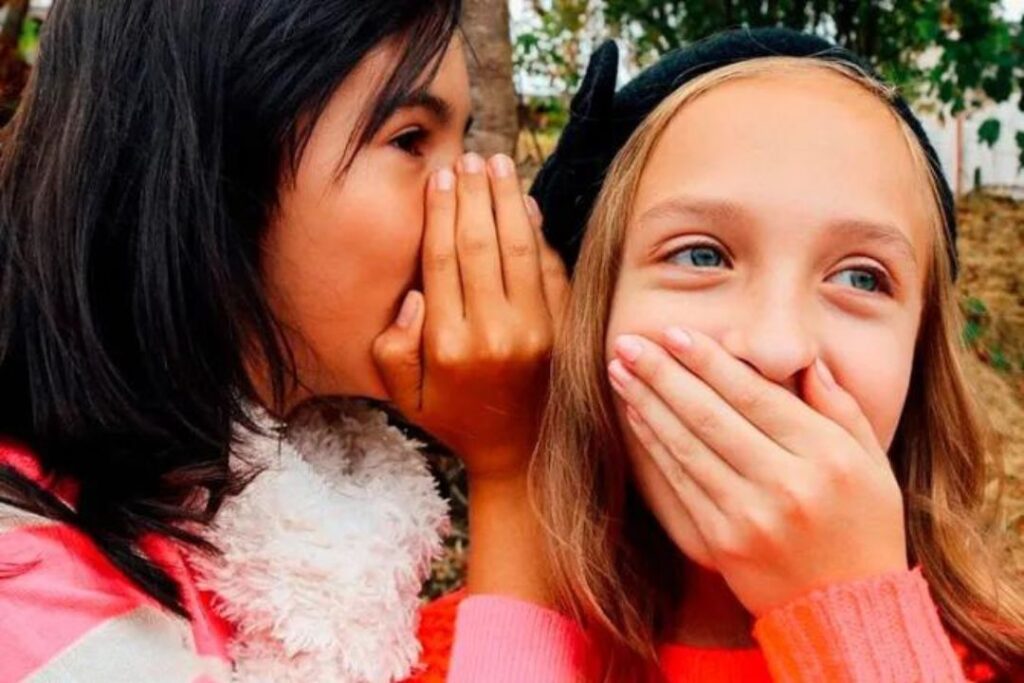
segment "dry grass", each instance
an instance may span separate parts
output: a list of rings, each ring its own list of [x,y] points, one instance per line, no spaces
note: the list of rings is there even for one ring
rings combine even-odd
[[[1000,524],[1010,531],[1011,553],[1016,567],[1024,574],[1024,364],[1024,207],[1024,203],[992,197],[972,196],[962,201],[958,211],[961,235],[958,243],[962,267],[959,285],[965,301],[983,302],[986,312],[982,317],[983,331],[974,345],[975,358],[967,364],[969,376],[992,427],[997,435],[997,446],[1001,447],[1006,477]]]

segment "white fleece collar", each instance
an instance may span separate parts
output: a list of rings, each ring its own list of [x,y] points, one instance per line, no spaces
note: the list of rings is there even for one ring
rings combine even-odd
[[[254,466],[263,470],[239,495],[227,499],[204,536],[223,553],[217,557],[194,558],[201,586],[218,596],[214,608],[236,628],[230,649],[239,682],[295,682],[387,683],[408,677],[420,654],[416,631],[421,585],[442,548],[442,534],[447,531],[447,504],[440,496],[418,444],[406,438],[380,411],[357,405],[341,410],[335,405],[319,407],[285,430],[261,409],[252,413],[267,436],[237,429],[238,445],[232,450],[232,465],[244,471]]]

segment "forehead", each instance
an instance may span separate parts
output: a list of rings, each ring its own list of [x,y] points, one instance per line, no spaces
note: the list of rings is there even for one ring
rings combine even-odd
[[[680,107],[653,148],[643,173],[635,204],[637,209],[675,194],[713,197],[738,202],[757,212],[775,215],[799,214],[806,219],[855,216],[901,226],[916,241],[928,239],[931,210],[927,173],[915,162],[902,127],[889,106],[858,83],[824,68],[807,68],[744,76],[723,82]]]
[[[448,46],[439,64],[433,80],[429,85],[429,90],[433,93],[446,99],[450,105],[465,113],[470,109],[469,75],[467,65],[465,52],[467,48],[461,39],[456,35]]]
[[[465,47],[459,36],[454,36],[434,63],[427,64],[425,70],[419,74],[414,87],[444,99],[449,106],[463,110],[469,109],[469,76],[464,52]],[[405,46],[393,39],[386,41],[374,48],[342,83],[339,89],[353,109],[365,105],[367,99],[373,96],[393,74],[397,62]]]

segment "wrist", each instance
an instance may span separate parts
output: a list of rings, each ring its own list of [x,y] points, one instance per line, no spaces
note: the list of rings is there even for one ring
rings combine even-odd
[[[469,518],[470,540],[467,574],[467,588],[470,593],[503,595],[541,604],[549,604],[548,571],[546,544],[541,522],[529,497],[527,472],[507,472],[500,475],[475,476],[469,478]]]

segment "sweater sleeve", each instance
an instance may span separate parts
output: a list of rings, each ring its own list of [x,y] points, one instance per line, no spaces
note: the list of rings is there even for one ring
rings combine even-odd
[[[167,611],[125,577],[83,533],[69,526],[0,505],[0,681],[57,681],[75,683],[122,680],[140,680],[172,683],[230,681],[230,664],[198,637],[203,634],[188,621]]]
[[[939,619],[937,610],[921,572],[918,568],[823,588],[766,614],[755,624],[754,634],[762,649],[774,679],[780,683],[807,683],[826,680],[841,683],[864,683],[882,681],[931,681],[948,683],[965,681],[962,668]]]
[[[534,683],[566,683],[580,679],[585,663],[585,637],[581,629],[570,619],[555,611],[530,603],[506,597],[490,595],[473,595],[464,600],[458,609],[448,683],[520,683],[525,680]]]

